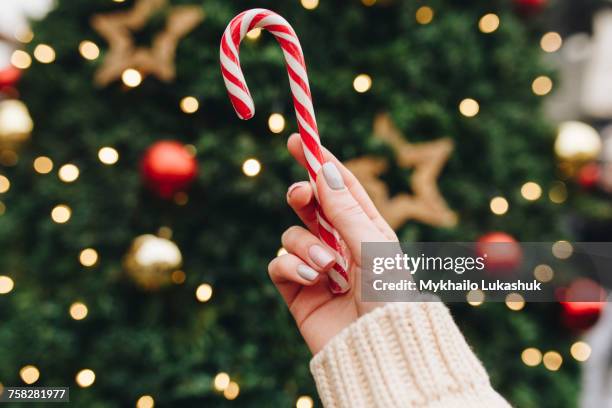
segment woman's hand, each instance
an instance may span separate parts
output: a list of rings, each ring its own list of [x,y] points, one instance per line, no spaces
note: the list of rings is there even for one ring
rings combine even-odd
[[[333,256],[319,238],[315,210],[313,190],[308,181],[296,183],[290,187],[287,193],[287,201],[306,226],[292,226],[282,234],[282,245],[289,252],[272,260],[268,266],[270,277],[283,297],[296,321],[300,331],[313,354],[321,350],[330,339],[361,316],[380,304],[360,302],[361,242],[396,242],[397,238],[394,232],[384,220],[355,176],[347,169],[327,150],[323,149],[325,163],[317,178],[317,187],[321,208],[343,239],[346,253],[350,254],[349,281],[350,289],[345,295],[334,295],[329,291],[327,274],[334,262]],[[289,138],[288,147],[291,154],[305,167],[306,161],[299,135],[295,134]]]

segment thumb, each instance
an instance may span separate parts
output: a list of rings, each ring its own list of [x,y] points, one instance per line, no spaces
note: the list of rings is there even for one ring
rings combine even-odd
[[[361,256],[361,242],[368,242],[388,241],[368,216],[346,186],[342,176],[335,164],[331,161],[323,164],[316,181],[319,201],[326,218],[339,233],[353,256],[359,263]]]

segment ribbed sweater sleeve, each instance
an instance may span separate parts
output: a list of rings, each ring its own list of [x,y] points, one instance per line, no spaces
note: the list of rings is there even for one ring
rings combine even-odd
[[[326,408],[380,407],[384,408],[409,407],[443,408],[478,407],[488,408],[509,407],[508,403],[492,388],[485,370],[466,342],[445,306],[440,302],[415,302],[411,303],[393,303],[377,309],[361,318],[336,336],[311,360],[310,368],[316,382],[320,398]]]

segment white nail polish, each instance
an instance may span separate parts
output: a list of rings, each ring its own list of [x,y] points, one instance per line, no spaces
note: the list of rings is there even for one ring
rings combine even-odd
[[[329,266],[331,262],[335,260],[332,254],[321,246],[317,245],[313,245],[309,248],[308,253],[311,259],[317,266],[321,268],[325,268]]]
[[[324,177],[328,185],[334,190],[341,190],[345,188],[345,184],[341,175],[334,163],[330,162],[325,162],[322,167]]]
[[[315,270],[308,266],[303,264],[299,264],[297,268],[297,272],[299,276],[309,281],[314,281],[312,280],[316,279],[319,274]]]

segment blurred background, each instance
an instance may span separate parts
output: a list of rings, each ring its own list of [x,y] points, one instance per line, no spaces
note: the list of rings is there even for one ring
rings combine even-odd
[[[241,10],[255,6],[270,8],[285,16],[299,35],[305,53],[322,142],[355,172],[403,241],[551,241],[571,250],[571,242],[612,240],[612,2],[601,0],[353,0],[340,2],[307,0],[245,2],[234,0],[2,0],[0,10],[0,386],[70,386],[73,405],[91,407],[320,407],[308,366],[310,357],[284,304],[267,278],[267,263],[280,252],[280,233],[298,221],[285,204],[286,187],[306,176],[285,150],[286,137],[297,130],[281,51],[270,35],[254,29],[242,43],[241,58],[258,111],[254,119],[244,123],[235,116],[223,86],[218,59],[219,40],[228,21]],[[610,407],[612,320],[603,302],[530,304],[515,298],[494,304],[475,299],[449,307],[489,372],[494,387],[517,407]],[[555,273],[544,265],[533,272],[543,282]]]

